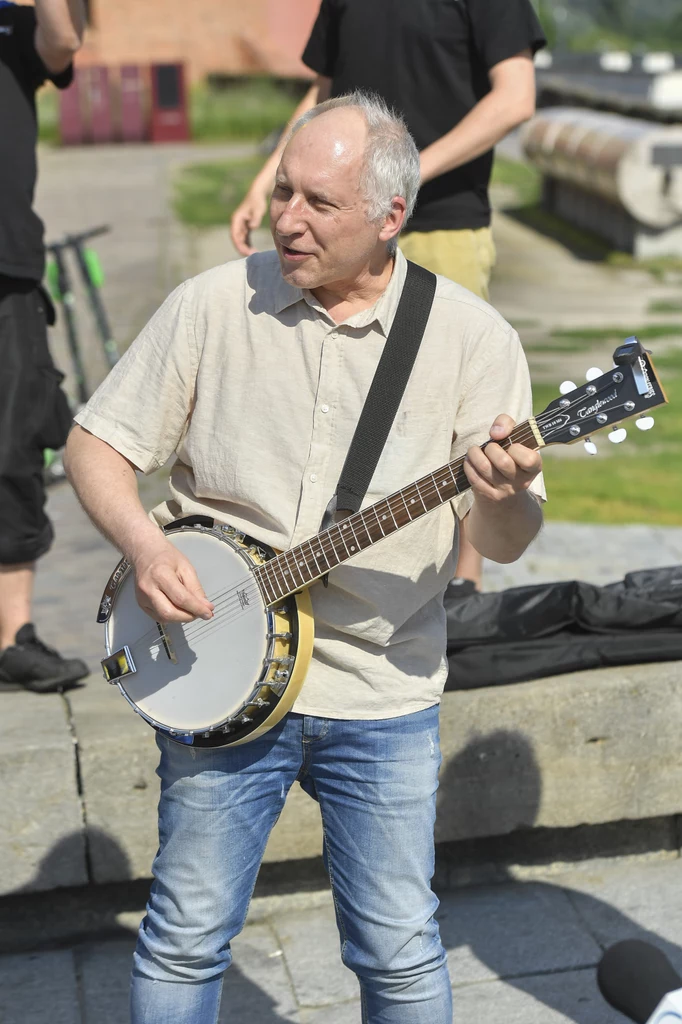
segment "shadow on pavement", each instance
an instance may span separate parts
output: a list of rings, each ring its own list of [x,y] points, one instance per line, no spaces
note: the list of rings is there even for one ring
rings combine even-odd
[[[499,978],[577,1024],[592,1024],[592,1020],[625,1020],[618,1013],[606,1019],[607,1008],[596,991],[595,968],[605,948],[622,938],[635,938],[650,942],[664,951],[678,971],[682,972],[682,948],[643,927],[608,903],[588,893],[543,881],[521,881],[501,866],[494,885],[476,886],[444,894],[439,916],[442,939],[451,960],[452,983],[457,986],[457,959],[468,962],[471,977],[471,953],[482,966],[480,980]],[[471,790],[472,773],[478,781],[471,810],[473,823],[481,835],[495,835],[495,824],[502,816],[508,825],[511,814],[520,829],[530,828],[536,819],[542,794],[542,777],[531,745],[523,734],[502,730],[474,738],[441,774],[440,792],[465,784]],[[580,976],[574,974],[570,984],[551,984],[548,975],[566,974],[584,971],[584,992],[581,996]],[[596,1018],[581,1004],[596,1001]]]

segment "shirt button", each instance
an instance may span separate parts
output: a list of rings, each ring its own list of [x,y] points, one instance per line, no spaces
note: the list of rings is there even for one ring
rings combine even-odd
[[[318,478],[316,473],[311,473],[309,478],[312,483],[316,482]]]
[[[329,406],[326,404],[325,404],[321,406],[321,409],[322,413],[328,413],[329,411]]]

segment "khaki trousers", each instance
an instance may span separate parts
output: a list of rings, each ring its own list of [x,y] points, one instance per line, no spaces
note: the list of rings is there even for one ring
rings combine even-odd
[[[489,301],[489,285],[492,268],[495,262],[495,249],[490,226],[478,229],[440,230],[428,232],[409,232],[399,239],[399,245],[406,258],[465,287],[485,300]]]

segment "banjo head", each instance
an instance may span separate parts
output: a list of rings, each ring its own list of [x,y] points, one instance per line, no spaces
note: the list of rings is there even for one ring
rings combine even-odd
[[[105,632],[107,655],[127,649],[134,671],[113,680],[130,703],[150,724],[178,737],[211,734],[239,715],[250,700],[256,699],[269,668],[267,660],[273,644],[274,616],[264,603],[251,569],[254,563],[247,550],[222,530],[192,525],[167,533],[168,538],[194,566],[205,593],[215,606],[213,619],[160,625],[138,607],[133,573],[129,571],[118,585]]]

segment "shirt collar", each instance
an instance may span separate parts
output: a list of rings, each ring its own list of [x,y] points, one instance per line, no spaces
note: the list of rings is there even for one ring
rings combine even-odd
[[[366,327],[377,320],[383,334],[387,336],[393,321],[404,283],[407,271],[407,262],[399,248],[395,256],[393,273],[387,287],[372,306],[347,318],[342,324],[356,328]],[[332,322],[328,313],[309,290],[295,287],[286,282],[282,276],[278,273],[271,296],[271,306],[273,314],[278,314],[288,307],[300,301],[304,301],[319,315]]]

